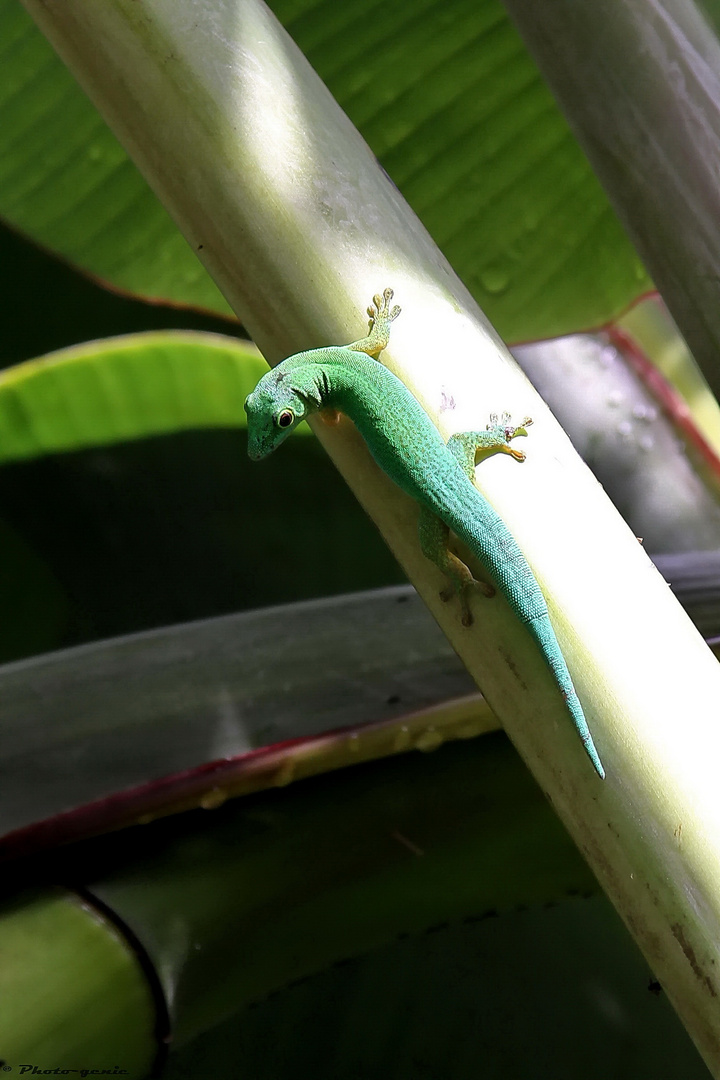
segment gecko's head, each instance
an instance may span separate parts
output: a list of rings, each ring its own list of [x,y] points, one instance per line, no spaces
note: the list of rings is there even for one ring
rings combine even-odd
[[[266,373],[244,403],[248,419],[248,455],[253,460],[261,460],[277,448],[300,422],[305,419],[311,409],[307,395],[297,388],[289,374],[279,370]]]

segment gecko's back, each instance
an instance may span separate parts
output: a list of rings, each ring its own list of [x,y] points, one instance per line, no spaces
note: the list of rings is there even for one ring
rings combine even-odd
[[[350,417],[362,435],[379,466],[409,495],[444,521],[480,561],[495,585],[508,600],[516,614],[525,622],[547,613],[545,601],[530,567],[508,528],[492,506],[468,478],[428,415],[408,388],[386,367],[363,354],[337,348],[306,353],[307,361],[330,366],[328,403]]]
[[[345,413],[355,423],[377,463],[390,478],[463,541],[535,639],[572,716],[576,728],[599,776],[605,775],[548,614],[545,599],[525,557],[504,522],[471,481],[419,402],[396,376],[366,352],[346,347],[331,347],[294,355],[264,377],[247,403],[254,456],[263,456],[277,445],[294,423],[314,410],[327,408]],[[469,570],[453,555],[434,560],[446,573],[448,564],[461,567],[470,585],[478,585]],[[272,423],[284,428],[283,417],[289,421],[285,432],[272,429]]]
[[[403,490],[439,518],[465,544],[480,563],[484,571],[534,637],[564,699],[577,730],[599,776],[605,776],[566,663],[550,621],[545,598],[528,563],[506,524],[469,478],[416,398],[392,372],[370,357],[343,348],[318,351],[325,371],[328,404],[351,417],[379,465]]]

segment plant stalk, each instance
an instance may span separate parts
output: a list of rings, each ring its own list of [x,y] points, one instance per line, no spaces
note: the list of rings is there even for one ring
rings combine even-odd
[[[476,603],[475,626],[465,630],[455,606],[438,600],[443,582],[419,551],[415,507],[383,477],[350,423],[316,427],[324,443],[451,640],[621,914],[715,1074],[720,1076],[720,801],[717,796],[719,671],[716,660],[568,440],[511,359],[466,290],[299,51],[259,0],[104,0],[24,0],[26,6],[78,78],[171,213],[270,362],[307,347],[350,341],[361,335],[364,309],[373,293],[391,285],[403,310],[382,359],[403,378],[445,434],[484,427],[491,410],[535,418],[523,466],[501,455],[480,465],[477,484],[508,524],[539,579],[609,778],[603,783],[594,774],[535,646],[500,599]]]

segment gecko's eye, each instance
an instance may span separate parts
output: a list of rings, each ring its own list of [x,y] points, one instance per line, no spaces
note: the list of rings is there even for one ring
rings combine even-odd
[[[276,420],[277,426],[283,429],[290,427],[293,423],[295,418],[291,409],[284,409],[276,415]]]

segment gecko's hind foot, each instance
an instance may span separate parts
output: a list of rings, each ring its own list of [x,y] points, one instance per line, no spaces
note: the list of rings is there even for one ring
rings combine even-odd
[[[476,579],[458,589],[456,585],[450,584],[439,593],[441,601],[447,602],[457,596],[461,606],[461,622],[464,627],[469,627],[473,625],[474,619],[470,605],[469,594],[473,591],[477,591],[487,598],[493,597],[496,592],[495,588],[487,582]]]
[[[465,590],[462,590],[459,596],[461,607],[461,622],[464,627],[468,627],[472,626],[474,619],[469,603],[468,597],[465,594]],[[441,601],[445,602],[449,601],[459,594],[457,590],[454,586],[449,586],[442,590],[439,594]]]
[[[456,590],[451,584],[444,589],[440,591],[439,596],[440,600],[444,603],[449,602],[456,594]]]

